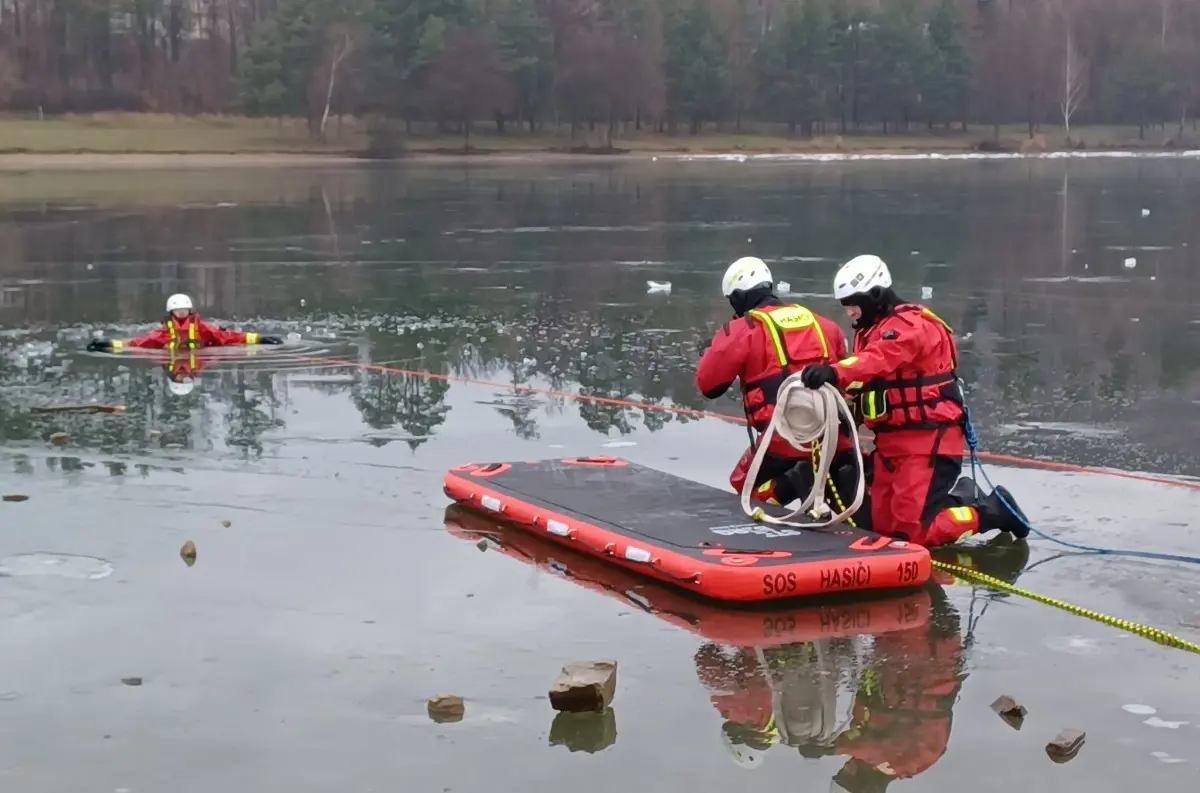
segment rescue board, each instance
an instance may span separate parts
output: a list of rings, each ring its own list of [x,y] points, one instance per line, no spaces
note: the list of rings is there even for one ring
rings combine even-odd
[[[920,627],[929,621],[932,607],[931,596],[926,587],[906,592],[874,593],[873,597],[817,604],[801,601],[767,607],[750,605],[731,609],[654,581],[519,528],[510,527],[456,504],[447,508],[444,525],[453,536],[476,543],[485,538],[489,541],[486,547],[589,590],[614,598],[711,642],[742,647],[766,647],[867,634],[875,635]]]
[[[862,591],[914,588],[923,585],[931,575],[931,560],[927,549],[847,526],[816,530],[775,527],[755,522],[743,515],[739,495],[610,456],[458,465],[445,474],[444,491],[451,499],[472,509],[494,516],[607,562],[722,602],[757,602]]]

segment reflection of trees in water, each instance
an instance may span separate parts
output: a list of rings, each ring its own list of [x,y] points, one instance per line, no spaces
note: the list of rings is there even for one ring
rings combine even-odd
[[[283,422],[277,416],[278,401],[275,396],[273,376],[268,372],[237,370],[222,377],[222,384],[231,379],[234,386],[221,388],[222,395],[229,395],[225,443],[230,446],[240,448],[257,456],[263,452],[261,440],[263,434],[270,429],[282,426]]]
[[[117,362],[73,356],[61,345],[17,362],[19,345],[1,344],[0,357],[0,441],[16,445],[44,442],[60,431],[68,436],[70,448],[88,449],[104,453],[134,454],[161,447],[210,448],[224,427],[224,443],[248,456],[262,455],[262,434],[284,423],[278,416],[280,401],[275,392],[275,377],[267,372],[239,369],[205,372],[192,393],[181,397],[168,394],[165,370],[147,361]],[[32,405],[124,404],[125,413],[100,415],[63,413],[31,414]]]
[[[434,429],[444,423],[450,408],[443,403],[451,385],[444,381],[403,374],[394,374],[359,370],[351,389],[352,400],[370,427],[383,430],[399,425],[409,436],[404,440],[413,451],[426,441]]]
[[[538,170],[414,171],[403,179],[382,170],[357,178],[315,174],[306,193],[239,206],[176,206],[137,210],[65,210],[51,205],[0,212],[6,250],[17,252],[0,266],[0,280],[37,299],[0,304],[0,323],[154,321],[167,293],[195,291],[205,313],[225,318],[264,315],[330,329],[346,340],[367,332],[373,362],[610,398],[706,408],[691,382],[698,346],[727,312],[714,288],[725,261],[748,252],[764,255],[795,289],[825,292],[834,262],[784,261],[785,256],[843,257],[868,249],[890,259],[903,294],[917,300],[923,283],[936,289],[931,305],[963,334],[963,371],[988,448],[1066,456],[1113,455],[1156,469],[1186,467],[1186,433],[1172,432],[1200,392],[1190,322],[1197,272],[1189,263],[1200,233],[1185,215],[1197,188],[1173,163],[1071,165],[1027,164],[746,168],[661,174],[622,166]],[[260,435],[275,421],[265,390],[252,381],[210,393],[207,377],[194,396],[167,404],[155,396],[142,410],[156,410],[186,442],[219,416],[198,413],[202,392],[230,405],[228,443],[258,455]],[[357,378],[351,392],[368,425],[434,431],[445,419],[446,384],[386,383],[391,374]],[[572,403],[589,426],[601,432],[659,428],[687,417],[596,403]],[[999,434],[999,426],[1030,419],[1115,424],[1130,433],[1123,441]],[[539,415],[568,408],[563,398],[503,396],[493,406],[521,437],[537,437]],[[1095,275],[1133,276],[1129,284],[1044,283],[1029,278]],[[646,278],[673,280],[672,298],[645,298]],[[128,420],[72,418],[106,433]],[[1166,251],[1113,251],[1105,245],[1173,245]],[[17,417],[6,407],[7,431],[30,436]],[[814,309],[841,317],[832,301],[807,298]],[[1126,273],[1119,262],[1137,255],[1138,269]],[[44,278],[45,284],[18,284],[18,278]],[[0,393],[0,406],[18,397]]]

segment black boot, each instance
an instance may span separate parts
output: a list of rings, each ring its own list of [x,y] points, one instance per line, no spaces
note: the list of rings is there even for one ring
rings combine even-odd
[[[985,497],[978,485],[970,476],[962,476],[949,491],[950,496],[963,506],[974,506],[983,502]]]
[[[996,486],[990,495],[976,503],[980,521],[980,531],[995,529],[1011,533],[1018,539],[1027,537],[1030,531],[1027,519],[1016,503],[1011,493],[1001,486]]]

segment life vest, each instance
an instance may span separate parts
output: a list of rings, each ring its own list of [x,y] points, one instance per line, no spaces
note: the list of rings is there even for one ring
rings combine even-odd
[[[743,401],[748,421],[755,430],[764,431],[770,422],[780,387],[787,378],[808,365],[830,359],[830,350],[820,323],[810,310],[800,305],[784,305],[748,311],[745,319],[752,324],[757,323],[763,328],[772,351],[764,371],[752,373],[743,378]]]
[[[182,329],[178,327],[172,316],[168,315],[164,318],[164,325],[169,336],[169,349],[175,350],[182,346],[192,351],[196,350],[199,345],[198,325],[196,317],[193,313],[185,321]]]
[[[892,318],[897,318],[913,330],[929,337],[940,336],[944,341],[949,354],[948,360],[923,360],[897,370],[888,376],[867,382],[853,399],[855,409],[869,428],[876,432],[904,429],[941,429],[962,423],[964,416],[964,399],[956,371],[957,363],[956,345],[952,328],[928,308],[914,304],[901,304],[889,317],[856,335],[855,342],[856,352],[888,333]],[[911,314],[918,314],[920,318],[912,318]]]

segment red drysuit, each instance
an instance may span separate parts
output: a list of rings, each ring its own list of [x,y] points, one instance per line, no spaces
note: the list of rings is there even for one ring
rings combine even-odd
[[[259,333],[224,330],[201,320],[197,314],[192,314],[181,321],[170,315],[164,317],[162,326],[146,334],[127,341],[112,341],[112,350],[118,350],[126,347],[133,348],[155,348],[196,349],[209,346],[252,345],[259,343],[260,337]]]
[[[965,444],[963,399],[956,375],[957,351],[954,335],[947,325],[929,309],[916,304],[902,304],[867,328],[855,333],[853,354],[834,365],[838,386],[852,396],[866,426],[875,432],[875,450],[872,457],[870,494],[872,530],[929,547],[953,543],[980,530],[978,509],[958,505],[948,494],[960,475]]]
[[[774,296],[742,317],[729,320],[717,332],[699,362],[695,377],[696,388],[707,398],[714,399],[724,394],[737,378],[741,380],[744,410],[751,427],[760,433],[766,430],[773,414],[779,387],[785,379],[810,364],[830,363],[844,356],[847,350],[846,336],[837,324],[799,305],[784,305]],[[811,450],[794,447],[777,435],[772,439],[755,487],[755,499],[787,503],[807,493],[812,481]],[[730,475],[730,483],[737,492],[741,491],[757,446],[752,443]],[[848,435],[839,436],[838,452],[852,451],[853,445]]]

